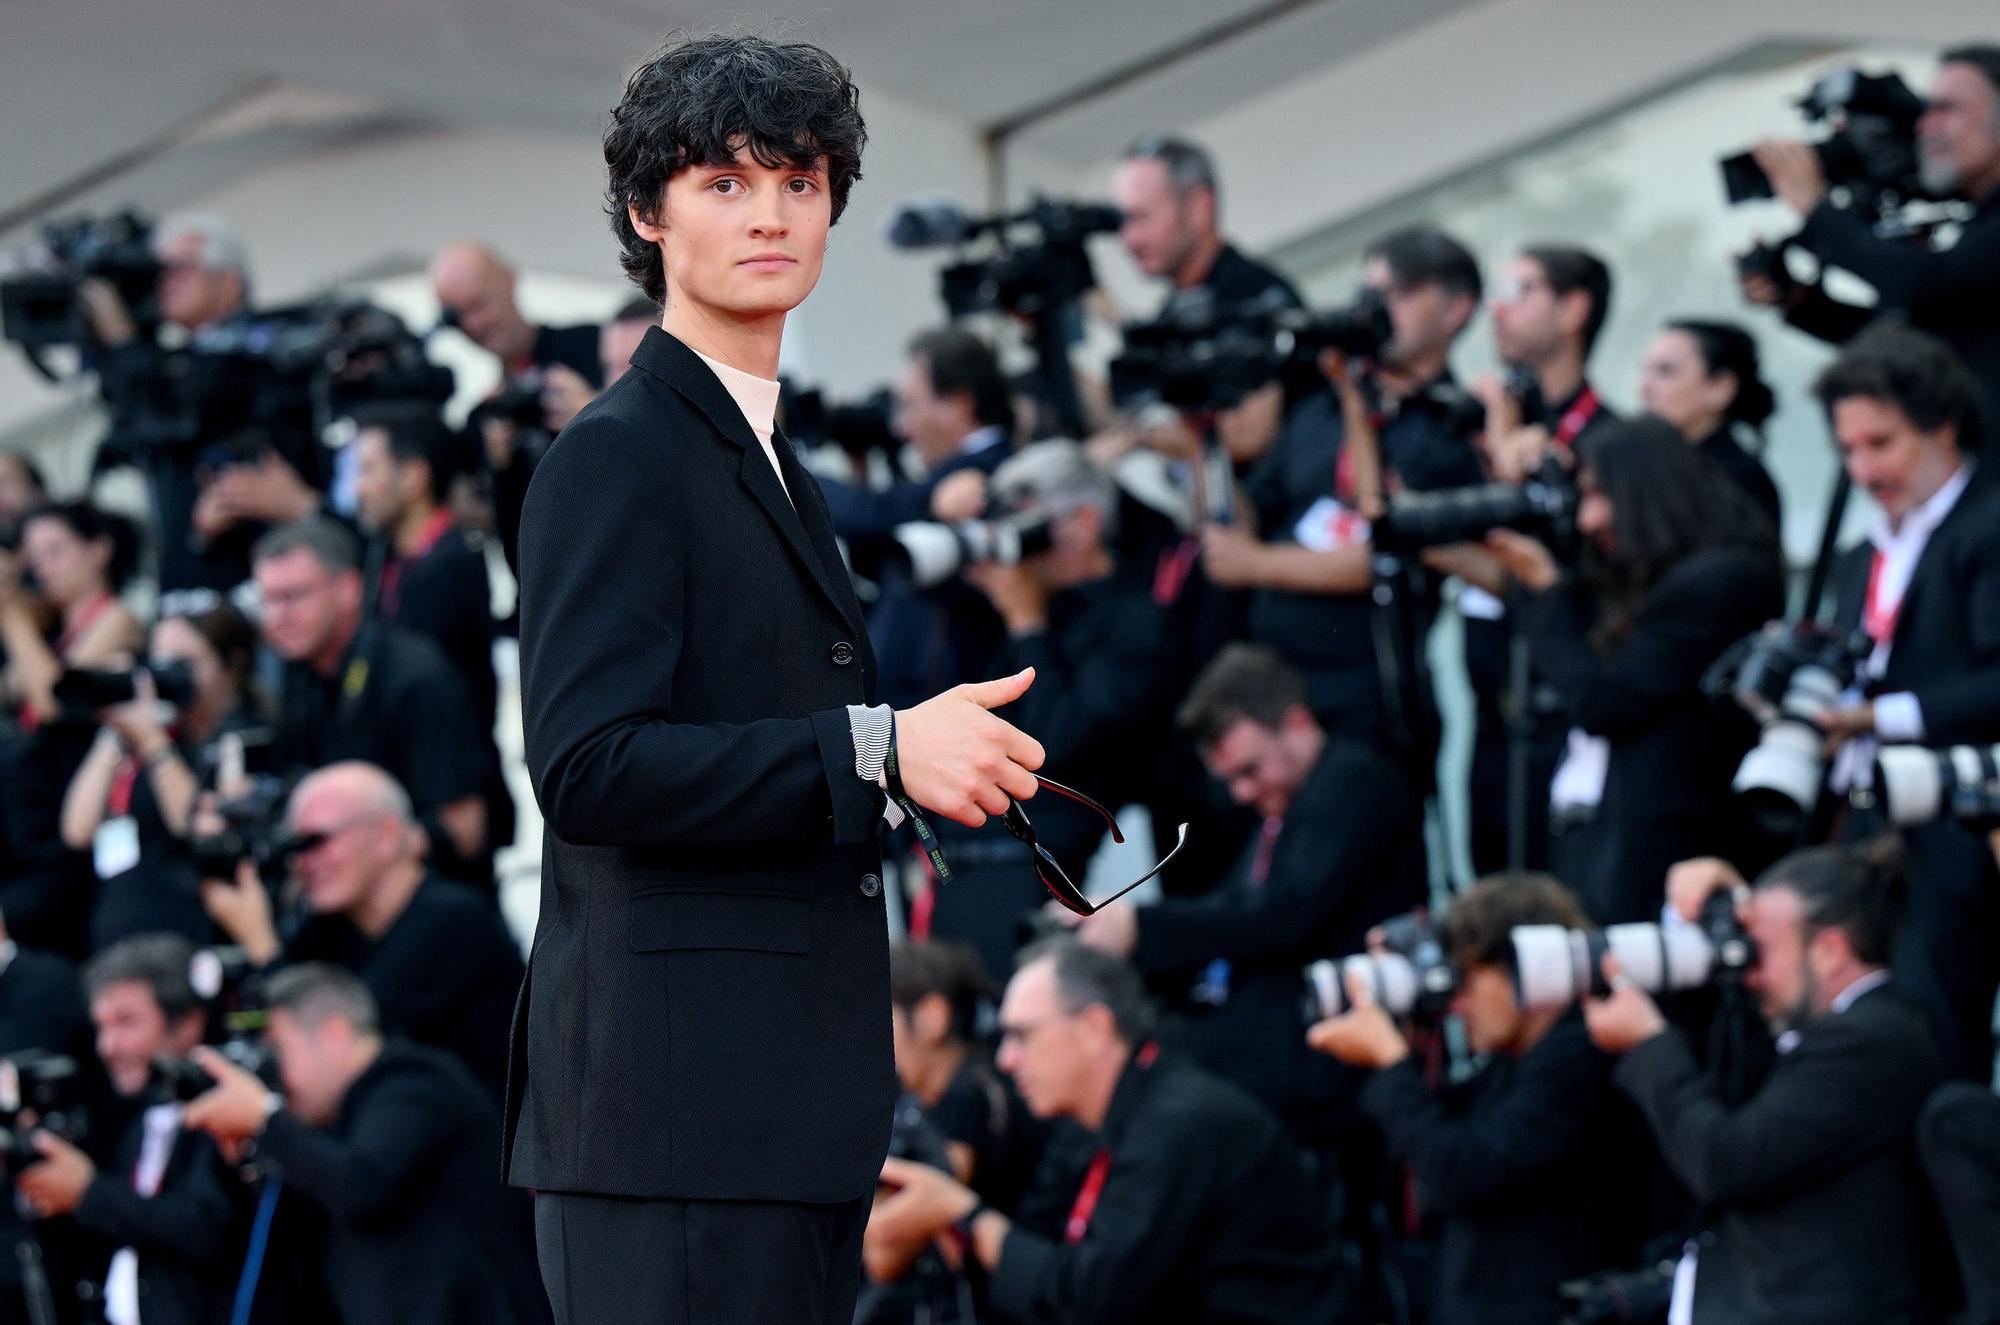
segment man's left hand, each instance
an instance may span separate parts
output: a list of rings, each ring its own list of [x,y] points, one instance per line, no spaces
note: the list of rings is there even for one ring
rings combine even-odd
[[[1606,953],[1603,966],[1604,975],[1611,988],[1609,995],[1601,999],[1586,999],[1583,1010],[1589,1035],[1598,1048],[1609,1053],[1623,1053],[1667,1030],[1667,1024],[1652,997],[1623,974],[1614,956]]]
[[[1027,567],[1018,563],[1009,565],[992,562],[984,562],[965,568],[963,578],[986,596],[1012,636],[1045,630],[1048,623],[1047,597],[1044,588]]]
[[[973,1191],[942,1170],[912,1161],[892,1157],[885,1159],[881,1175],[882,1184],[894,1190],[871,1219],[899,1229],[911,1236],[931,1237],[972,1212],[980,1202]]]
[[[1089,916],[1080,918],[1075,930],[1077,936],[1083,943],[1120,957],[1130,957],[1137,945],[1137,908],[1128,902],[1114,902]]]
[[[16,1181],[17,1189],[38,1218],[47,1218],[70,1213],[76,1209],[97,1172],[93,1163],[82,1151],[64,1139],[46,1131],[37,1131],[31,1134],[31,1143],[43,1158],[21,1172]]]
[[[1827,186],[1823,169],[1812,145],[1798,140],[1766,139],[1753,148],[1752,157],[1764,170],[1776,196],[1802,216],[1811,213],[1826,196]]]

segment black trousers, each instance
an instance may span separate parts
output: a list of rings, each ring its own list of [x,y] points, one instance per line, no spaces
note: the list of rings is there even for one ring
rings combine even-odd
[[[831,1205],[797,1203],[647,1200],[541,1192],[534,1198],[538,1260],[558,1325],[850,1325],[859,1288],[862,1238],[872,1197]]]
[[[1946,1084],[1932,1096],[1920,1118],[1917,1131],[1920,1152],[1956,1251],[1967,1304],[1966,1320],[1973,1325],[1992,1325],[2000,1320],[2000,1099],[1985,1087],[1964,1081]]]

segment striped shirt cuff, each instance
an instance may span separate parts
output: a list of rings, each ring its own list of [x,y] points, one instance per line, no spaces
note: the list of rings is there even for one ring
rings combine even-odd
[[[891,709],[886,705],[863,706],[850,704],[847,708],[853,739],[856,776],[869,783],[878,783],[881,779],[891,738]]]

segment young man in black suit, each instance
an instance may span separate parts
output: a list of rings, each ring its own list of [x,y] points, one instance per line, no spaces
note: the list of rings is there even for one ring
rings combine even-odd
[[[513,1031],[505,1165],[510,1182],[536,1189],[540,1263],[560,1324],[624,1320],[848,1322],[858,1285],[861,1233],[887,1148],[895,1090],[878,823],[899,768],[901,803],[975,826],[1035,791],[1041,747],[987,711],[1019,696],[1032,675],[958,688],[897,714],[872,703],[878,670],[820,490],[773,427],[784,317],[809,294],[857,171],[865,132],[848,72],[822,50],[744,36],[673,42],[632,76],[605,137],[610,211],[628,273],[666,309],[625,375],[580,412],[539,465],[522,519],[521,640],[526,753],[548,834],[540,925]]]
[[[1982,426],[1976,385],[1946,344],[1901,325],[1885,324],[1854,340],[1816,386],[1850,475],[1881,510],[1866,540],[1843,554],[1834,571],[1835,626],[1874,641],[1856,690],[1824,723],[1835,751],[1831,788],[1867,805],[1877,746],[1893,742],[1939,746],[2000,741],[2000,487],[1976,460]],[[1913,885],[1895,956],[1907,990],[1929,1011],[1954,1072],[1984,1080],[1993,1061],[1992,1014],[2000,976],[2000,877],[1981,837],[1947,817],[1907,832]],[[1865,808],[1848,815],[1847,837],[1866,835],[1886,826],[1878,812]]]
[[[1758,957],[1745,978],[1776,1038],[1776,1059],[1761,1084],[1742,1103],[1727,1103],[1679,1030],[1669,1029],[1654,1001],[1605,959],[1611,994],[1584,1008],[1591,1038],[1603,1050],[1624,1055],[1613,1078],[1645,1114],[1666,1165],[1704,1209],[1705,1231],[1689,1243],[1677,1277],[1677,1298],[1691,1277],[1693,1325],[1777,1325],[1798,1320],[1833,1325],[1886,1325],[1931,1319],[1938,1239],[1926,1236],[1928,1201],[1916,1151],[1915,1126],[1924,1102],[1945,1074],[1921,1011],[1901,996],[1887,969],[1898,897],[1905,885],[1896,839],[1880,838],[1860,848],[1825,846],[1792,853],[1761,876],[1739,911]],[[1733,881],[1718,871],[1704,888],[1676,890],[1673,901],[1684,918],[1699,912],[1710,890]]]

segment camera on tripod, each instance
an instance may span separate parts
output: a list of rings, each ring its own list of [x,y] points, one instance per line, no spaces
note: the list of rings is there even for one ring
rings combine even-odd
[[[1436,928],[1426,911],[1420,910],[1390,919],[1379,926],[1379,949],[1341,959],[1315,961],[1304,970],[1304,1010],[1309,1023],[1349,1013],[1357,1006],[1348,983],[1358,980],[1371,1001],[1394,1017],[1443,1018],[1459,984],[1459,975],[1444,950]]]
[[[1702,679],[1705,693],[1733,698],[1757,720],[1762,730],[1757,743],[1743,758],[1733,783],[1762,829],[1777,835],[1794,835],[1817,802],[1825,776],[1823,719],[1853,682],[1873,646],[1865,634],[1838,634],[1811,622],[1779,622],[1772,623],[1728,649]]]
[[[1895,74],[1868,74],[1850,66],[1819,79],[1796,104],[1807,122],[1832,124],[1832,131],[1812,146],[1829,187],[1845,190],[1858,206],[1879,211],[1929,196],[1921,178],[1917,148],[1917,125],[1928,105]],[[1774,197],[1770,180],[1749,152],[1724,158],[1719,165],[1730,204]]]
[[[989,239],[994,249],[987,256],[963,259],[945,267],[940,278],[940,293],[953,318],[996,310],[1029,318],[1050,315],[1096,284],[1085,245],[1089,236],[1116,232],[1124,220],[1118,210],[1107,205],[1037,197],[1022,212],[969,218],[947,199],[923,199],[903,203],[891,212],[885,230],[890,245],[905,250],[958,247]]]
[[[16,272],[0,280],[0,336],[21,347],[43,376],[54,376],[38,357],[43,349],[88,344],[89,331],[80,307],[79,288],[84,281],[97,278],[110,284],[142,330],[157,322],[157,295],[162,266],[153,249],[153,223],[139,212],[128,210],[101,216],[79,216],[43,225],[40,244],[16,255]]]

